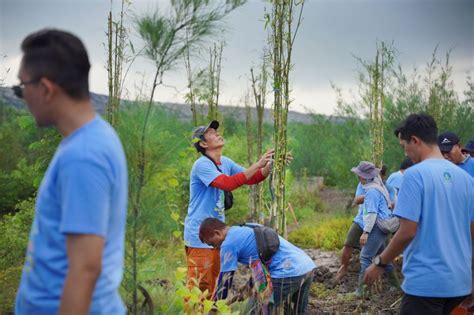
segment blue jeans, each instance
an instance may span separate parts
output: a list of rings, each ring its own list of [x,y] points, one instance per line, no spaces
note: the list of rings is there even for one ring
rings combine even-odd
[[[308,297],[311,285],[313,281],[313,270],[301,276],[276,279],[272,277],[273,293],[273,302],[270,306],[271,313],[274,312],[278,314],[278,308],[283,305],[284,314],[307,314]]]
[[[281,279],[273,278],[271,279],[273,288],[273,303],[268,304],[268,311],[259,303],[255,297],[250,297],[247,303],[244,313],[253,315],[260,314],[283,314],[288,315],[293,314],[304,315],[308,314],[307,312],[308,298],[311,285],[313,281],[313,270],[303,275],[295,277],[279,278]]]
[[[360,261],[361,267],[359,277],[359,284],[363,278],[365,271],[370,265],[374,257],[379,254],[382,253],[385,248],[385,245],[387,234],[381,231],[376,224],[375,224],[371,232],[369,233],[367,243],[363,247],[360,253]],[[389,272],[393,270],[393,266],[391,262],[385,267],[385,272]]]

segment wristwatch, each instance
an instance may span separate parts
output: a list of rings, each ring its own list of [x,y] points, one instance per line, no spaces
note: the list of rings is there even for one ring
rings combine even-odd
[[[375,266],[383,268],[387,266],[387,264],[383,264],[381,258],[381,257],[382,256],[378,255],[373,259],[373,264],[374,262]]]

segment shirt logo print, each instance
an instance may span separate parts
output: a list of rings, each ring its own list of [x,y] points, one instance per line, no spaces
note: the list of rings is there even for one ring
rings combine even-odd
[[[451,183],[452,176],[451,175],[448,171],[446,171],[443,173],[443,177],[445,181],[445,182],[450,183]]]

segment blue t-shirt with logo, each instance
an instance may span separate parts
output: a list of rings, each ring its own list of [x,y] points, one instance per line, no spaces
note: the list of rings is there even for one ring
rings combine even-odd
[[[221,245],[220,249],[221,265],[221,272],[228,272],[237,270],[238,263],[249,265],[254,261],[259,259],[258,254],[255,236],[253,229],[245,226],[232,226],[228,231],[225,239]],[[284,278],[301,276],[313,270],[316,266],[312,260],[305,252],[279,236],[280,241],[280,245],[279,249],[272,258],[268,267],[271,277],[279,279]]]
[[[462,163],[457,164],[457,165],[473,177],[474,177],[474,160],[469,154]]]
[[[354,222],[358,224],[362,230],[364,228],[363,215],[363,204],[360,204],[358,208],[358,212],[355,218],[354,217]],[[362,184],[359,182],[356,189],[355,196],[355,197],[366,194],[365,193],[365,189],[364,189]]]
[[[68,258],[66,250],[66,238],[68,234],[80,234],[97,235],[105,239],[101,273],[96,283],[88,314],[125,314],[125,308],[119,295],[118,290],[122,277],[124,260],[124,243],[128,189],[127,169],[125,156],[120,140],[111,126],[98,115],[92,120],[62,140],[45,174],[39,189],[36,202],[35,215],[30,235],[20,286],[17,294],[15,310],[15,314],[57,314],[68,268]]]
[[[404,251],[403,267],[404,281],[401,287],[405,293],[417,296],[428,297],[457,297],[466,295],[471,293],[471,258],[472,254],[471,229],[471,223],[474,219],[474,180],[465,172],[449,161],[438,159],[428,159],[409,168],[404,174],[404,178],[394,213],[398,216],[418,223],[415,237]]]
[[[190,199],[188,209],[188,213],[185,219],[184,236],[185,245],[194,248],[212,248],[201,242],[199,238],[199,228],[203,220],[211,216],[225,222],[224,205],[224,194],[223,190],[218,189],[209,185],[219,176],[223,174],[217,170],[215,165],[209,158],[202,156],[194,164],[191,171],[190,180]],[[225,174],[231,176],[246,170],[227,157],[222,156],[219,168]]]

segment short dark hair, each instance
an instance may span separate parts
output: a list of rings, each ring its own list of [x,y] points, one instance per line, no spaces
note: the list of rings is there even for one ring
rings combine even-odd
[[[225,229],[227,225],[221,221],[215,218],[209,217],[204,220],[201,224],[199,230],[199,239],[204,243],[203,239],[211,237],[214,233],[215,230],[223,230]]]
[[[23,41],[21,47],[24,54],[22,63],[34,80],[44,77],[54,82],[64,90],[66,94],[75,99],[82,99],[89,98],[89,87],[88,78],[90,67],[89,59],[85,47],[79,38],[68,32],[52,29],[45,29],[28,35]]]
[[[409,142],[410,142],[412,136],[415,136],[419,138],[427,144],[437,144],[437,138],[438,130],[437,125],[434,119],[430,115],[422,113],[417,114],[411,114],[406,118],[401,123],[398,128],[394,132],[397,138],[400,134],[400,138]]]
[[[400,166],[400,170],[405,170],[414,165],[414,164],[411,159],[407,158],[406,158],[401,162]]]
[[[194,143],[194,147],[196,148],[197,152],[202,154],[205,155],[206,151],[206,149],[201,146],[200,143],[202,141],[198,141]]]

